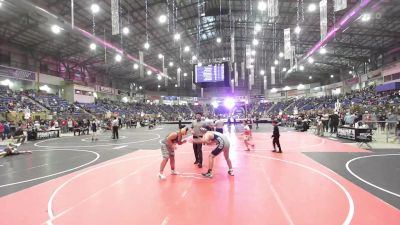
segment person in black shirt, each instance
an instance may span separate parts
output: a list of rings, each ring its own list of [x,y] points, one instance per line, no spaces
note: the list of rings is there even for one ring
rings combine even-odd
[[[276,149],[276,145],[277,145],[279,150],[278,153],[282,153],[282,152],[279,139],[280,137],[280,135],[278,125],[276,121],[273,121],[272,124],[274,128],[273,129],[273,136],[272,134],[273,142],[273,146],[274,150],[271,152],[277,152]]]

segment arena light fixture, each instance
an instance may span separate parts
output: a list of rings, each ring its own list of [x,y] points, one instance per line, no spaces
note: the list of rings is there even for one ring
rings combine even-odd
[[[92,13],[95,14],[97,14],[100,10],[100,8],[98,4],[94,3],[93,3],[90,8]]]
[[[285,67],[281,70],[284,72],[288,71],[287,70],[287,68]]]
[[[162,78],[161,74],[160,76],[159,74],[157,77],[158,80],[161,80]]]
[[[261,31],[262,27],[260,24],[255,24],[254,29],[255,33],[257,33]]]
[[[199,67],[201,67],[203,65],[200,61],[197,65]]]
[[[284,53],[282,52],[281,53],[280,51],[279,56],[281,59],[284,55]]]
[[[184,52],[189,52],[190,51],[190,47],[189,46],[185,46],[184,48]]]
[[[186,76],[187,78],[187,73],[186,72],[183,74],[185,78]]]
[[[115,60],[116,62],[120,62],[122,60],[122,56],[119,54],[118,53],[115,57]]]
[[[89,46],[92,51],[96,50],[97,46],[95,43],[91,43]]]
[[[135,63],[133,66],[133,69],[136,70],[139,68],[139,65]]]
[[[296,34],[300,34],[301,30],[301,27],[297,25],[294,30],[294,31]]]
[[[159,23],[163,24],[166,23],[167,20],[167,16],[165,15],[160,15],[158,19]]]
[[[179,66],[177,69],[178,72],[181,72],[181,68]]]
[[[216,41],[217,43],[221,43],[222,41],[223,40],[219,37],[217,37]]]
[[[152,75],[152,71],[151,70],[147,70],[147,75],[150,75],[148,76]]]
[[[309,56],[308,61],[310,64],[314,63],[314,60],[311,56],[310,58]]]
[[[128,35],[130,32],[129,28],[127,27],[123,27],[122,31],[124,35]]]
[[[309,4],[308,8],[308,12],[312,12],[316,11],[317,7],[315,3],[310,3],[312,4]]]
[[[193,55],[192,58],[193,61],[197,60],[197,56],[195,55]]]
[[[232,98],[229,97],[225,99],[224,102],[224,106],[229,109],[232,109],[235,105],[235,100]]]
[[[303,65],[300,65],[299,68],[300,71],[304,71],[304,69],[305,69]]]
[[[299,84],[297,87],[298,90],[301,90],[305,88],[306,87],[302,84]]]
[[[274,60],[274,64],[277,65],[279,64],[279,61],[278,60]]]
[[[59,34],[61,32],[61,28],[57,25],[52,25],[51,28],[52,32],[56,34]]]
[[[177,34],[174,34],[174,40],[178,41],[179,40],[181,39],[181,35],[179,33],[175,33]]]
[[[256,55],[256,51],[254,50],[252,50],[251,53],[252,56],[255,56]]]
[[[272,88],[270,92],[272,93],[276,93],[277,91],[277,89],[276,88]]]
[[[256,39],[253,39],[252,43],[255,47],[256,46],[259,44],[259,41]]]
[[[312,76],[309,76],[310,81],[312,78]]]
[[[218,102],[214,101],[210,104],[214,107],[212,108],[217,108],[219,106]]]
[[[164,58],[163,54],[159,53],[161,54],[158,54],[158,58],[160,59]]]
[[[349,71],[350,76],[352,73],[353,75],[353,71]]]
[[[366,22],[370,21],[371,17],[372,16],[368,13],[365,13],[361,15],[361,20],[362,22]]]
[[[171,61],[170,63],[169,61],[169,67],[173,67],[174,65],[175,64]]]
[[[260,1],[259,0],[258,5],[257,7],[259,11],[265,11],[267,7],[267,5],[264,1]]]
[[[288,86],[286,86],[282,89],[285,91],[290,90],[290,87]]]
[[[325,48],[321,48],[319,52],[319,53],[323,55],[327,53],[327,50]]]
[[[148,42],[147,41],[144,45],[145,50],[146,49],[149,49],[150,46]]]
[[[176,89],[178,86],[176,83],[175,85]]]
[[[260,73],[260,75],[265,75],[265,71],[263,70],[261,70]]]
[[[330,78],[334,78],[334,77],[333,73],[331,76],[330,74]]]

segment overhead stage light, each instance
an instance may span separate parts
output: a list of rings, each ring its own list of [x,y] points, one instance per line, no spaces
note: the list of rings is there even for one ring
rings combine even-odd
[[[163,24],[167,21],[167,19],[166,15],[160,15],[159,17],[159,21],[162,25]]]
[[[52,32],[56,34],[59,34],[61,32],[61,28],[57,25],[52,25],[51,28]]]
[[[314,12],[317,8],[316,4],[312,3],[308,6],[308,11],[310,12]]]
[[[118,53],[115,57],[115,60],[116,62],[120,62],[122,60],[122,56],[119,54]]]
[[[122,31],[124,35],[128,35],[130,31],[128,27],[124,27],[122,30]]]
[[[174,34],[174,40],[180,40],[181,39],[181,35],[179,33],[175,33],[177,34]]]
[[[300,34],[301,30],[300,26],[296,26],[294,30],[294,31],[296,34]]]
[[[96,50],[97,46],[95,43],[91,43],[89,46],[91,50]]]
[[[254,40],[252,42],[254,46],[257,46],[259,43],[260,42],[256,39],[252,39]]]
[[[189,52],[190,51],[190,47],[189,46],[185,46],[184,48],[184,52]]]
[[[146,49],[149,49],[150,46],[148,42],[147,41],[144,45],[145,50]]]
[[[267,4],[263,1],[259,1],[258,4],[258,10],[263,11],[265,11],[267,7]]]
[[[99,5],[94,3],[94,4],[91,5],[91,10],[93,14],[95,14],[99,12],[100,10],[100,9]]]

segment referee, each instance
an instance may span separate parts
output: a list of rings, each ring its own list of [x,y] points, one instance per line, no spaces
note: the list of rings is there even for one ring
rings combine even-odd
[[[203,136],[203,131],[202,133],[201,129],[203,126],[203,121],[201,120],[202,114],[201,112],[197,112],[195,116],[195,121],[192,122],[192,126],[193,140],[199,141],[201,140]],[[200,168],[202,168],[203,157],[202,148],[202,144],[200,143],[193,143],[193,148],[194,152],[195,160],[194,164],[198,164],[196,165]]]

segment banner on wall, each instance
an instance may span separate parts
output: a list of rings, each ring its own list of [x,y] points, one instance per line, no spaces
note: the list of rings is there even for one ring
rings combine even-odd
[[[143,78],[144,76],[144,69],[143,65],[144,61],[143,56],[143,52],[141,51],[139,51],[139,74],[140,78]]]
[[[334,11],[336,12],[347,8],[347,0],[334,0]]]
[[[181,71],[178,67],[177,72],[177,87],[180,87],[181,85]]]
[[[239,83],[238,82],[238,74],[237,63],[234,63],[234,76],[235,86],[237,87]]]
[[[321,39],[325,38],[325,37],[327,33],[327,0],[321,0],[319,4],[320,8],[320,25],[321,35]]]
[[[271,68],[271,85],[275,85],[275,68],[273,65]]]
[[[231,63],[235,62],[235,37],[234,39],[235,34],[233,31],[230,38],[231,46],[231,56],[230,61]]]
[[[355,78],[348,79],[344,81],[345,85],[350,86],[354,85],[360,82],[360,81],[359,77],[353,77]]]
[[[96,91],[105,93],[110,94],[114,94],[115,92],[113,88],[109,87],[102,86],[100,85],[96,85],[95,88]]]
[[[291,46],[291,45],[290,28],[286,28],[288,29],[284,29],[284,58],[286,59],[290,59],[292,53]]]
[[[120,33],[120,25],[119,8],[119,0],[111,0],[111,17],[112,31],[112,35],[116,35]]]
[[[2,77],[6,77],[15,79],[24,80],[35,81],[36,79],[36,74],[35,72],[18,69],[10,67],[2,66],[0,66],[0,76]]]

